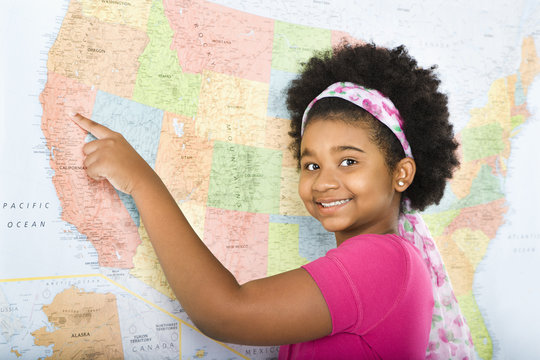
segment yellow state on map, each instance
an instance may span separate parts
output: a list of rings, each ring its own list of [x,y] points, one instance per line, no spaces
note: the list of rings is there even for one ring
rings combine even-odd
[[[298,241],[299,237],[299,224],[271,223],[269,225],[268,248],[268,271],[267,276],[271,276],[277,274],[297,268],[307,263],[309,261],[299,255],[299,245]]]
[[[301,216],[310,216],[303,203],[298,193],[298,188],[299,174],[297,168],[286,167],[282,167],[281,180],[280,203],[280,215]]]
[[[476,108],[471,110],[471,118],[466,127],[476,127],[494,123],[498,123],[502,127],[506,127],[508,116],[510,114],[511,106],[510,100],[508,94],[508,86],[506,78],[499,78],[492,83],[488,92],[488,100],[486,105],[481,108]]]
[[[462,199],[469,195],[471,187],[473,181],[477,176],[482,166],[482,161],[469,161],[467,162],[462,162],[459,168],[454,172],[452,180],[449,184],[453,192],[458,198],[458,199]]]
[[[455,295],[458,296],[470,292],[472,288],[474,275],[474,269],[471,263],[462,250],[449,235],[443,235],[435,238],[434,239],[446,266],[453,288]]]
[[[265,147],[268,148],[282,151],[283,155],[283,167],[297,167],[297,161],[294,157],[292,151],[289,149],[292,139],[288,133],[291,130],[290,127],[291,120],[274,117],[268,117],[266,123],[266,134]]]
[[[133,267],[130,271],[130,274],[171,299],[177,299],[167,280],[147,233],[142,222],[139,228],[139,235],[142,243],[137,247],[136,252],[133,258]],[[195,202],[188,202],[180,205],[182,211],[200,238],[203,239],[204,224],[206,211],[206,207]]]
[[[471,331],[471,335],[475,349],[480,356],[481,359],[492,359],[493,351],[493,347],[492,340],[486,327],[484,320],[471,289],[468,293],[455,297],[457,297],[460,307],[465,317]]]
[[[485,233],[480,230],[473,230],[466,228],[460,228],[452,233],[451,238],[460,248],[471,263],[475,271],[477,266],[483,258],[488,246],[490,239]]]
[[[267,106],[269,91],[269,84],[260,82],[247,80],[228,75],[205,71],[202,77],[202,85],[199,97],[199,105],[196,122],[196,130],[198,135],[205,138],[244,145],[264,147],[266,138],[265,129],[267,114]]]
[[[142,222],[139,228],[139,234],[142,242],[137,248],[136,254],[133,258],[133,263],[134,267],[130,270],[130,274],[163,294],[171,299],[176,299],[175,295],[168,282],[146,231]]]
[[[139,29],[145,31],[147,26],[149,13],[152,0],[114,0],[104,1],[82,0],[82,11],[84,16],[89,17],[95,17],[102,21],[111,23],[131,26]]]

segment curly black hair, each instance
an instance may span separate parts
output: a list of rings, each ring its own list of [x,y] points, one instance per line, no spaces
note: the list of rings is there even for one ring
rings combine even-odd
[[[318,52],[303,65],[299,77],[291,81],[287,91],[287,106],[291,116],[291,130],[289,134],[293,140],[290,147],[300,167],[301,122],[303,114],[308,104],[327,87],[336,82],[350,82],[380,91],[394,103],[404,120],[404,132],[412,150],[417,169],[414,180],[404,193],[404,197],[409,197],[412,209],[423,210],[431,204],[438,204],[443,195],[447,179],[451,178],[454,170],[459,164],[456,152],[458,144],[454,137],[453,127],[449,120],[447,96],[438,90],[440,81],[435,73],[436,65],[426,69],[418,66],[416,60],[410,56],[403,45],[389,49],[370,44],[353,45],[344,43],[332,49]],[[325,98],[318,101],[309,112],[308,123],[310,119],[340,115],[351,121],[362,121],[369,126],[371,139],[377,144],[385,156],[387,166],[391,172],[399,161],[406,156],[396,136],[388,128],[363,109],[347,101],[337,98]]]

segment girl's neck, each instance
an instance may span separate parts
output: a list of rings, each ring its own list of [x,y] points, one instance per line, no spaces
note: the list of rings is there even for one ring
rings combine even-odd
[[[346,240],[355,236],[366,234],[398,234],[398,222],[396,218],[396,220],[384,227],[380,227],[380,230],[376,228],[366,229],[366,231],[362,231],[358,233],[352,234],[347,234],[339,232],[334,233],[336,241],[336,246],[340,245]]]

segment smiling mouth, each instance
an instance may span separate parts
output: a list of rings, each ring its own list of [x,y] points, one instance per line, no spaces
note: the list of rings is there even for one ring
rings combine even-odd
[[[327,203],[319,202],[317,203],[320,204],[322,207],[327,208],[332,207],[344,204],[350,201],[352,199],[343,199],[345,200],[341,200]]]

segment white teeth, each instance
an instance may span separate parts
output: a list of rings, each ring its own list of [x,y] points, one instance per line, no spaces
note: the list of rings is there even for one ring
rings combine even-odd
[[[324,207],[330,207],[335,206],[346,203],[347,202],[351,200],[349,199],[344,199],[346,200],[341,200],[329,203],[319,203]]]

